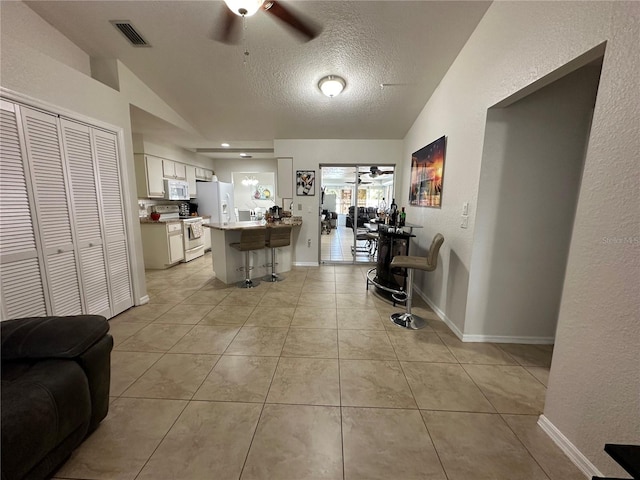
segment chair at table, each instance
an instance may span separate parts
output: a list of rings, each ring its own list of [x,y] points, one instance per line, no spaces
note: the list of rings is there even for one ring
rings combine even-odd
[[[427,321],[411,313],[414,270],[431,271],[436,270],[439,250],[444,241],[443,234],[437,233],[434,237],[426,257],[396,255],[392,260],[390,266],[394,268],[398,267],[407,269],[408,274],[406,292],[406,299],[393,294],[393,298],[397,301],[406,301],[406,311],[402,312],[394,313],[390,316],[390,320],[397,325],[404,328],[416,330],[425,327]]]
[[[271,263],[266,266],[271,266],[271,274],[263,277],[263,281],[270,282],[277,282],[285,279],[276,274],[276,248],[288,246],[290,245],[290,241],[292,228],[290,225],[285,227],[281,226],[267,229],[266,247],[271,249]]]
[[[245,228],[241,230],[241,237],[239,243],[232,243],[228,245],[237,250],[245,253],[245,265],[243,268],[245,273],[245,277],[244,281],[239,283],[238,288],[252,288],[260,284],[260,282],[256,280],[255,281],[250,278],[250,270],[254,268],[250,266],[250,252],[256,250],[261,250],[265,248],[266,233],[267,229],[264,227],[256,227],[254,228]]]

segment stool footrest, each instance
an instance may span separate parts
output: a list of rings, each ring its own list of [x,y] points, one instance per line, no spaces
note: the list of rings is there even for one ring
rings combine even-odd
[[[405,313],[395,313],[390,316],[390,320],[396,325],[400,327],[413,330],[417,330],[425,327],[427,324],[426,320],[413,314]]]

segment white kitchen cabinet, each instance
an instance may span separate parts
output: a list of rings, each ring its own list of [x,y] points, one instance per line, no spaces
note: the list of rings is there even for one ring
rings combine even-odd
[[[151,223],[141,223],[141,230],[143,249],[144,263],[146,269],[162,269],[167,268],[184,259],[184,248],[182,228],[182,222],[155,222]]]
[[[211,250],[211,229],[207,227],[203,227],[204,235],[204,250],[205,252]],[[211,220],[210,218],[203,218],[203,224],[210,224]]]
[[[213,177],[213,171],[208,169],[197,167],[196,168],[196,179],[202,181],[212,181]]]
[[[0,200],[12,208],[0,208],[0,278],[2,285],[2,318],[50,315],[99,314],[111,317],[133,305],[133,301],[117,151],[117,135],[90,126],[1,100],[0,150]]]
[[[163,164],[163,159],[149,155],[139,154],[135,154],[134,159],[138,197],[141,198],[164,198],[164,187]]]
[[[196,198],[197,196],[196,168],[195,166],[186,165],[186,177],[188,184],[190,198]]]
[[[163,177],[169,179],[186,180],[186,165],[166,159],[162,159]]]
[[[205,168],[204,173],[205,181],[209,181],[209,182],[213,180],[213,171],[206,169]]]

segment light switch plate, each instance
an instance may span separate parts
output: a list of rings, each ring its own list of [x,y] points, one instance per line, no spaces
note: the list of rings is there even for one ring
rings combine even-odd
[[[463,210],[462,215],[468,215],[468,212],[469,202],[464,202],[463,205]]]
[[[468,216],[464,215],[463,214],[460,227],[464,229],[468,228]]]

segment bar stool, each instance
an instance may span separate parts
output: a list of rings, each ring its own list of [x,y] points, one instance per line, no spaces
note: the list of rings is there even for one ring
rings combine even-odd
[[[278,227],[273,227],[268,229],[267,236],[266,247],[271,249],[271,263],[266,265],[271,267],[271,274],[263,277],[263,281],[268,282],[277,282],[285,279],[277,275],[275,271],[276,259],[276,248],[290,245],[290,240],[292,228],[291,226],[280,226]]]
[[[406,299],[393,295],[394,300],[399,301],[406,301],[406,312],[393,313],[389,319],[395,324],[401,327],[414,330],[420,329],[426,326],[426,320],[416,315],[412,314],[411,310],[412,304],[412,294],[414,270],[431,271],[436,270],[439,249],[444,241],[443,234],[437,233],[434,237],[426,257],[410,256],[394,256],[390,264],[392,268],[397,267],[406,268],[408,272],[406,295]]]
[[[254,228],[243,228],[241,231],[240,243],[230,243],[229,246],[237,250],[245,253],[245,266],[243,268],[245,272],[245,277],[244,281],[238,284],[238,288],[252,288],[257,286],[261,282],[251,280],[250,275],[250,270],[254,267],[250,267],[250,259],[249,255],[251,251],[265,249],[266,227],[256,227]]]

